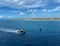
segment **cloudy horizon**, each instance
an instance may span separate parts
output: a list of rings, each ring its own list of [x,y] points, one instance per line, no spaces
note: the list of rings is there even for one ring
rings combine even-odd
[[[0,0],[0,18],[60,18],[60,0]]]

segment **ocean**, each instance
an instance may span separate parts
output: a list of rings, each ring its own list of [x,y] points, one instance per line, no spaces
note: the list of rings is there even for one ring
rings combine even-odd
[[[39,20],[35,20],[37,21],[31,20],[0,20],[0,46],[60,46],[60,21],[56,20],[58,21],[52,20],[54,21],[50,21],[44,20],[46,21],[42,20],[41,21]],[[16,32],[21,29],[22,29],[26,31],[26,33],[22,35],[21,35],[18,33]],[[40,31],[40,29],[41,29],[41,30]]]

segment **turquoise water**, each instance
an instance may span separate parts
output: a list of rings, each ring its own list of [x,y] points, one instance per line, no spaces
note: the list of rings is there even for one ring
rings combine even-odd
[[[35,21],[21,20],[0,20],[0,46],[60,46],[60,21]],[[22,35],[18,34],[16,31],[20,30],[18,29],[24,29],[26,32],[26,34]],[[40,27],[42,30],[43,31],[40,31]]]

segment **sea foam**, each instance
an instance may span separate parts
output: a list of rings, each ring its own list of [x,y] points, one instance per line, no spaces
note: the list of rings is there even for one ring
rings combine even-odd
[[[18,33],[18,30],[6,28],[0,28],[0,31],[3,32],[9,32],[14,33]]]

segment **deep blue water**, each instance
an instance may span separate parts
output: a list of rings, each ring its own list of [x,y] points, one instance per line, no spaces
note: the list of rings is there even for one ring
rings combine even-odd
[[[60,46],[60,21],[35,21],[21,20],[0,20],[0,46]],[[20,29],[24,29],[26,32],[26,34],[22,35],[21,35],[17,33],[12,31],[16,31]],[[40,27],[42,30],[43,31],[40,31]]]

